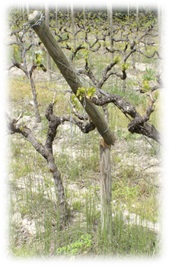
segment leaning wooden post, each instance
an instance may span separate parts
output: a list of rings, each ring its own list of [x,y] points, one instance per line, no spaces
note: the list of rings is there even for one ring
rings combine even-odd
[[[61,73],[69,85],[75,95],[77,92],[78,88],[83,87],[83,85],[80,80],[79,76],[73,66],[68,60],[66,56],[58,44],[55,38],[52,34],[48,26],[45,22],[45,18],[43,14],[42,13],[38,11],[34,11],[33,13],[29,15],[29,21],[30,25],[36,33],[41,40],[44,45],[52,58],[56,64]],[[114,144],[115,140],[114,134],[113,133],[108,126],[106,121],[105,121],[104,117],[97,107],[90,100],[85,97],[83,97],[83,98],[79,100],[85,109],[87,113],[96,127],[98,131],[104,139],[107,144],[112,145]]]

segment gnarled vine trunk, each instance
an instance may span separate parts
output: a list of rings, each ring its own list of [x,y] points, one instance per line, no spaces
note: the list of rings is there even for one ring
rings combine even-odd
[[[54,158],[53,151],[52,147],[54,138],[55,138],[57,129],[60,124],[64,122],[68,118],[62,118],[56,117],[53,113],[53,105],[55,104],[50,104],[47,109],[46,112],[46,118],[48,119],[49,125],[45,144],[43,144],[37,140],[37,139],[31,130],[27,126],[23,126],[21,127],[17,124],[17,120],[13,119],[12,120],[9,116],[8,119],[9,129],[11,133],[18,133],[25,137],[32,145],[38,153],[40,153],[47,162],[48,167],[50,171],[52,174],[54,180],[56,192],[57,206],[57,212],[59,216],[59,225],[60,229],[64,228],[65,224],[66,225],[68,213],[66,199],[65,200],[64,188],[61,177],[61,175],[58,169]]]

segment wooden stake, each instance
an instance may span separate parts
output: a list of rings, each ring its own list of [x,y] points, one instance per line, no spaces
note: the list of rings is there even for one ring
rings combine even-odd
[[[101,190],[101,220],[102,230],[102,234],[105,240],[109,243],[110,243],[112,236],[112,213],[111,206],[112,192],[111,194],[112,189],[111,170],[111,160],[110,156],[111,146],[106,144],[104,140],[102,139],[100,143],[100,170]]]

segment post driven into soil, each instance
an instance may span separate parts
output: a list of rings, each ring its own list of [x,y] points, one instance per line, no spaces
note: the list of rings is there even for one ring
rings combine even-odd
[[[103,240],[107,242],[108,245],[111,241],[112,235],[112,212],[111,208],[112,192],[111,193],[112,189],[111,168],[111,160],[110,156],[111,146],[106,144],[103,139],[102,139],[100,143],[100,172],[101,192],[101,224],[102,228],[101,228]]]

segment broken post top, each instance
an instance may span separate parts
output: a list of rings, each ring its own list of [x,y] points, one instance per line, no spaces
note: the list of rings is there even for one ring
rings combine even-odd
[[[41,23],[45,18],[42,12],[41,12],[37,10],[36,9],[33,13],[29,14],[28,19],[30,23],[31,27],[37,26],[41,24]]]

